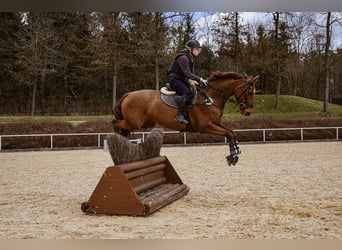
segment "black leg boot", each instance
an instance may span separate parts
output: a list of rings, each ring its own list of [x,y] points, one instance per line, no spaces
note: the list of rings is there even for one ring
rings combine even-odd
[[[182,123],[186,124],[190,123],[185,119],[184,114],[186,106],[187,96],[185,95],[183,96],[175,96],[175,101],[178,106],[178,111],[177,115],[175,119],[176,120]]]

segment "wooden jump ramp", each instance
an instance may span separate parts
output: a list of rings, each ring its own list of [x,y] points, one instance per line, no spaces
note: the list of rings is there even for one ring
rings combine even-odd
[[[182,181],[169,161],[167,157],[158,155],[150,158],[137,161],[124,163],[117,165],[108,167],[103,174],[91,196],[87,202],[82,203],[81,210],[87,214],[125,215],[142,216],[146,216],[152,213],[185,195],[189,192],[189,188]],[[113,154],[118,152],[111,152],[113,159]]]

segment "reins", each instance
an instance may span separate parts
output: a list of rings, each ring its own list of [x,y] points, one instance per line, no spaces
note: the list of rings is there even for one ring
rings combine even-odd
[[[213,85],[208,84],[207,87],[215,91],[223,100],[223,109],[227,101],[228,102],[232,103],[235,105],[239,107],[239,109],[243,109],[247,107],[253,108],[253,104],[251,105],[248,104],[247,100],[248,90],[250,86],[250,82],[251,78],[249,77],[248,77],[245,82],[245,86],[244,89],[240,95],[235,99],[240,99],[241,96],[244,95],[244,102],[242,103],[240,103],[236,100],[231,97],[226,97],[223,92],[219,90],[212,86]]]

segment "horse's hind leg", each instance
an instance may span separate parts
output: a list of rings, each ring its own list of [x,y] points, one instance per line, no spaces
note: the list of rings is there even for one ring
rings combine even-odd
[[[125,137],[128,137],[130,133],[130,131],[129,130],[118,128],[120,129],[115,130],[115,132]]]
[[[128,126],[127,126],[125,121],[123,120],[118,120],[114,119],[112,122],[114,127],[114,132],[119,134],[125,137],[128,137],[130,133],[133,129],[128,129]]]

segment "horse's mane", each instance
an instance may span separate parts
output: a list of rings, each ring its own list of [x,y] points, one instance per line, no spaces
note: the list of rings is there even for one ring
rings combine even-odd
[[[246,74],[238,74],[240,73],[230,71],[228,72],[214,71],[208,80],[209,81],[217,80],[219,79],[226,78],[230,78],[235,80],[244,78],[245,76],[246,78]]]

